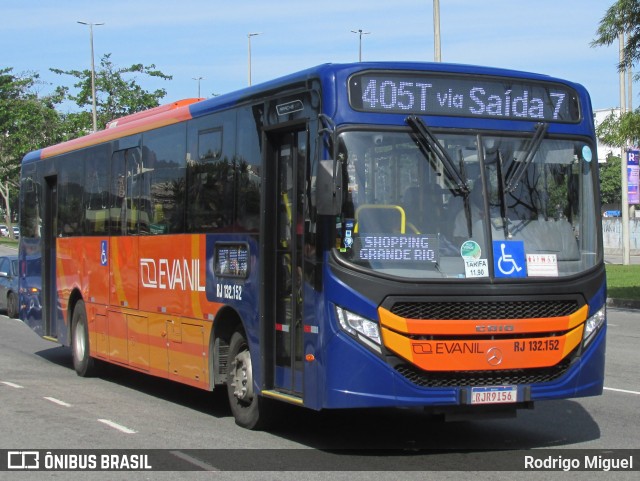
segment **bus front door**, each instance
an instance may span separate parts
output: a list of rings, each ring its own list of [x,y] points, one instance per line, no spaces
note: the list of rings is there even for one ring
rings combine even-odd
[[[277,390],[297,395],[302,394],[303,352],[303,289],[304,269],[303,256],[305,168],[307,164],[307,133],[305,129],[292,131],[280,132],[270,137],[272,157],[276,168],[272,170],[269,194],[272,198],[269,204],[275,208],[275,219],[267,213],[265,232],[272,232],[275,226],[275,236],[270,237],[274,245],[275,258],[271,257],[270,263],[276,278],[265,279],[265,294],[273,300],[273,305],[267,310],[275,316],[272,322],[267,322],[268,329],[273,329],[273,339],[275,343],[273,369],[272,373],[265,373],[270,382]],[[277,197],[273,203],[273,196]]]

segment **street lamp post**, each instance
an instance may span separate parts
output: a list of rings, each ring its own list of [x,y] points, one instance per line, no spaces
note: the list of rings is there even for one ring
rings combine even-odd
[[[201,84],[200,83],[202,79],[205,79],[202,77],[195,77],[191,79],[198,81],[198,93],[197,98],[199,98],[201,97],[200,92],[201,94],[201,90],[200,88]]]
[[[621,215],[622,255],[622,261],[623,265],[630,265],[630,248],[629,225],[628,179],[627,157],[628,145],[622,145],[621,154]],[[625,113],[625,72],[620,70],[619,75],[620,97],[620,119]],[[624,49],[625,41],[624,32],[619,32],[619,59],[621,64],[625,59]]]
[[[351,32],[359,35],[359,62],[362,62],[362,35],[367,35],[371,33],[372,32],[365,32],[361,29],[360,29],[356,31],[355,30],[351,30]]]
[[[251,37],[256,36],[261,34],[261,32],[256,32],[258,33],[251,33],[247,34],[248,40],[248,84],[250,87],[252,83],[251,76]]]
[[[77,23],[84,25],[88,25],[90,30],[91,63],[91,79],[92,101],[92,112],[93,128],[93,132],[97,132],[97,116],[96,101],[95,78],[94,51],[93,34],[93,26],[100,26],[105,24],[103,23],[95,23],[89,22],[77,21]]]
[[[433,6],[434,28],[434,62],[441,62],[441,53],[440,30],[440,13],[439,0],[433,0]]]

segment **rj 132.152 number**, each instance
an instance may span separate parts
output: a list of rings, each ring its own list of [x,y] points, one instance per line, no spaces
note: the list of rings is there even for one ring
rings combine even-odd
[[[242,286],[234,284],[216,284],[216,293],[218,298],[228,299],[235,300],[242,300]]]

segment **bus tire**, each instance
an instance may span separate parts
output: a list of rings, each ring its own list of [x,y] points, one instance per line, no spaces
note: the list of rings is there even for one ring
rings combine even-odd
[[[244,334],[237,330],[231,337],[229,349],[229,362],[227,374],[227,392],[231,410],[237,425],[252,430],[261,430],[267,428],[269,415],[267,411],[268,401],[254,391],[253,380],[253,374],[249,346]]]
[[[14,292],[8,293],[7,302],[7,314],[9,318],[18,318],[19,314],[19,304],[18,295]]]
[[[94,359],[90,357],[89,334],[85,306],[83,301],[78,301],[75,306],[72,317],[72,333],[71,342],[73,362],[74,368],[77,374],[82,377],[90,377],[96,374],[96,363]]]

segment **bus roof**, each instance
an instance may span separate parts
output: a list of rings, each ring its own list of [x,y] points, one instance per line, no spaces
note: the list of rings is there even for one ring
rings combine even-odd
[[[189,98],[162,105],[112,120],[106,124],[106,129],[114,128],[117,126],[147,117],[156,115],[160,113],[176,109],[200,101],[205,100],[205,98]]]
[[[205,99],[187,99],[171,103],[111,121],[104,130],[75,139],[28,153],[23,159],[23,164],[41,159],[58,155],[116,139],[198,117],[242,103],[252,98],[263,97],[288,86],[303,85],[314,79],[335,83],[348,77],[355,72],[365,70],[399,70],[432,72],[436,73],[469,74],[486,76],[520,78],[543,82],[551,82],[564,84],[586,94],[586,90],[579,84],[541,74],[497,68],[460,64],[424,62],[360,62],[343,64],[324,64],[216,97]]]

